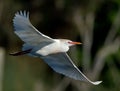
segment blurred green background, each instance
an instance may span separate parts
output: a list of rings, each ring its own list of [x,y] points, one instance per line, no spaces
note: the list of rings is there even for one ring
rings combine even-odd
[[[0,0],[0,91],[119,91],[120,89],[120,48],[120,0]],[[71,58],[72,58],[74,62],[85,75],[93,81],[100,80],[104,82],[97,86],[94,86],[90,84],[79,81],[74,80],[59,74],[53,71],[44,61],[39,58],[35,58],[27,56],[28,55],[14,57],[9,55],[9,53],[21,50],[23,42],[14,34],[13,23],[13,18],[15,13],[20,10],[25,10],[30,12],[30,19],[32,23],[38,30],[47,35],[53,38],[65,38],[73,40],[82,42],[83,44],[79,46],[75,46],[70,49],[69,54]]]

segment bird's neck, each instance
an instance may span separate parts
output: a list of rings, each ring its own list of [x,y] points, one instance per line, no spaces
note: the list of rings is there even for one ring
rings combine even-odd
[[[63,52],[67,52],[69,50],[69,46],[65,44],[65,43],[58,39],[56,42],[59,46],[59,49]]]

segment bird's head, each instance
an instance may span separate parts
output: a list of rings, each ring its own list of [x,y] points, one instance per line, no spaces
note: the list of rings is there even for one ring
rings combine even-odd
[[[70,40],[64,39],[62,39],[61,42],[70,47],[71,46],[75,45],[82,44],[81,42],[75,42]]]

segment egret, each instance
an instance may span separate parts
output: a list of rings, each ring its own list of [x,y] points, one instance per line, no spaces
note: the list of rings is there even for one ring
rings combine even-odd
[[[13,53],[10,53],[10,55],[16,56],[25,54],[36,57],[40,57],[42,59],[56,72],[64,75],[74,79],[90,83],[96,85],[100,84],[103,81],[98,81],[94,82],[88,79],[77,67],[72,61],[70,57],[68,56],[66,52],[69,50],[69,47],[78,44],[82,44],[79,42],[74,42],[70,40],[66,39],[54,39],[47,36],[43,34],[34,27],[31,23],[29,19],[29,12],[23,11],[25,12],[20,11],[16,13],[14,19],[13,18],[13,23],[15,31],[14,31],[15,33],[24,43],[22,47],[22,51]]]

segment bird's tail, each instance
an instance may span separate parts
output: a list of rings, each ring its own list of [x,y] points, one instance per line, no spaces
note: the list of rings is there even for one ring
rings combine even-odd
[[[29,50],[19,51],[21,52],[10,53],[10,55],[15,56],[23,55],[26,54],[30,53],[32,49],[27,49]]]

